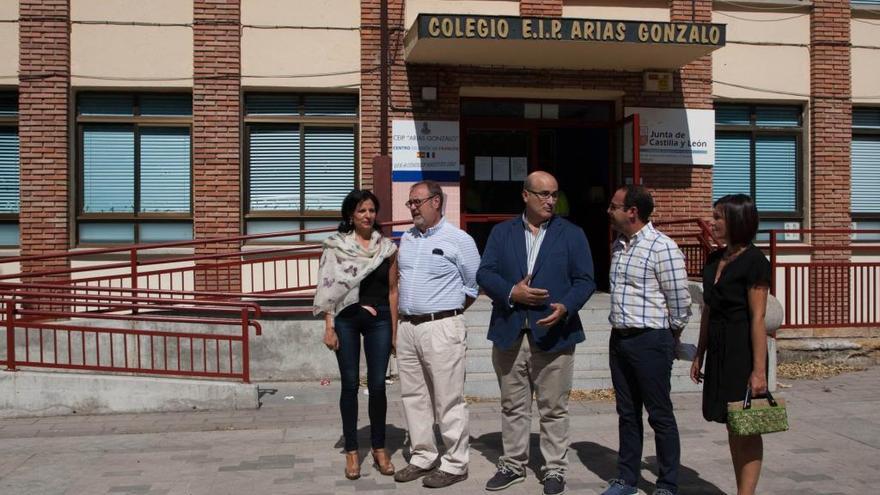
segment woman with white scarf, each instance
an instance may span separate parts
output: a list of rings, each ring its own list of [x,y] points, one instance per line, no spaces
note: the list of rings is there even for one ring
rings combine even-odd
[[[387,407],[385,384],[385,374],[395,340],[397,326],[398,292],[397,247],[391,240],[381,235],[376,219],[380,202],[370,190],[353,190],[342,202],[342,219],[337,232],[324,241],[314,302],[314,314],[324,314],[325,322],[324,344],[336,354],[341,378],[340,410],[342,418],[346,457],[345,477],[352,480],[360,478],[360,462],[357,438],[358,396],[361,337],[367,364],[368,409],[370,422],[372,454],[375,466],[382,475],[393,475],[395,469],[385,448],[385,422]]]

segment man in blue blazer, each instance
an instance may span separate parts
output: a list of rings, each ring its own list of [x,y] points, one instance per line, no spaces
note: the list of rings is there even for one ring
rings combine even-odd
[[[561,495],[565,491],[568,439],[568,397],[572,386],[574,347],[586,339],[578,313],[595,289],[591,252],[585,235],[581,228],[554,214],[554,207],[559,194],[557,180],[547,172],[534,172],[527,177],[522,192],[525,209],[523,215],[496,225],[490,234],[477,275],[477,282],[493,302],[488,338],[493,342],[493,363],[501,391],[503,452],[495,475],[487,482],[486,490],[501,490],[524,480],[528,460],[532,396],[534,391],[540,416],[540,447],[546,464],[541,468],[544,495]]]

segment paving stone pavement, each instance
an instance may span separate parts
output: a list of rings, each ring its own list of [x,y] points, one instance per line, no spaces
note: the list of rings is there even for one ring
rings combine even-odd
[[[255,411],[204,412],[0,419],[0,494],[119,494],[123,495],[198,494],[286,494],[481,493],[500,452],[500,416],[498,402],[482,402],[470,405],[471,447],[470,479],[444,490],[429,490],[417,483],[399,484],[375,471],[369,462],[362,463],[363,477],[355,481],[344,480],[342,447],[334,384],[324,387],[314,384],[280,383],[265,384],[264,407]],[[788,400],[791,431],[765,436],[765,465],[758,493],[816,495],[872,493],[880,476],[880,367],[820,381],[782,381],[791,385],[777,393]],[[714,494],[735,493],[724,426],[705,422],[701,416],[699,394],[685,393],[674,396],[682,441],[681,494]],[[570,468],[567,479],[569,494],[600,494],[605,480],[615,474],[618,423],[612,402],[572,402]],[[394,385],[389,389],[388,447],[398,468],[405,466],[405,430],[398,390]],[[651,429],[647,427],[641,489],[650,494],[654,488],[656,465]],[[542,493],[533,469],[525,482],[504,491],[512,495]],[[369,446],[365,396],[361,395],[361,446]],[[532,435],[532,456],[539,457],[536,432]],[[533,459],[532,467],[536,469],[540,460]]]

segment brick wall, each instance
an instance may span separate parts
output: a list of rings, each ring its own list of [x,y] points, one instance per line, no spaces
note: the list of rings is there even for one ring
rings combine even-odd
[[[38,255],[67,250],[69,242],[69,202],[68,117],[70,74],[70,40],[69,27],[70,8],[68,0],[21,0],[19,4],[19,69],[20,73],[19,96],[19,123],[21,180],[20,213],[21,252],[23,256]],[[30,272],[66,267],[67,259],[22,262],[22,272]]]
[[[813,2],[813,11],[811,17],[811,50],[810,54],[811,76],[811,142],[810,153],[812,198],[811,205],[812,224],[814,228],[848,228],[850,220],[850,166],[851,120],[850,13],[849,1],[843,0],[818,0]],[[829,253],[832,258],[849,255]]]
[[[240,86],[240,0],[194,0],[194,25],[193,148],[194,232],[197,239],[215,237],[240,235]],[[240,272],[209,268],[211,262],[202,262],[204,269],[196,279],[196,290],[238,291],[240,287]],[[238,248],[238,243],[197,247],[196,254],[210,254]]]
[[[810,56],[811,75],[810,170],[812,227],[818,229],[844,229],[849,227],[850,218],[851,114],[850,3],[845,0],[814,0],[810,26],[811,47]],[[849,314],[849,304],[844,296],[848,295],[848,273],[843,272],[821,275],[811,271],[810,284],[811,321],[819,323]],[[813,235],[812,243],[816,249],[813,256],[814,261],[849,261],[850,250],[839,248],[841,244],[848,245],[848,235]],[[824,290],[814,290],[821,286]]]
[[[711,87],[711,57],[707,56],[687,66],[675,75],[676,91],[669,93],[643,92],[642,73],[636,72],[544,70],[528,70],[455,66],[428,66],[406,65],[403,59],[402,38],[404,33],[402,0],[389,0],[389,21],[391,36],[392,59],[389,121],[396,118],[459,120],[460,88],[468,86],[616,90],[625,91],[624,106],[712,108]],[[361,175],[363,187],[390,187],[384,184],[373,184],[372,160],[379,152],[379,29],[379,0],[362,1],[362,27],[361,50],[362,72],[361,105]],[[658,205],[656,218],[710,217],[711,200],[711,168],[705,167],[651,165],[642,165],[643,182],[654,191]],[[437,86],[437,102],[423,103],[419,97],[422,86]],[[711,17],[711,1],[698,1],[699,22]],[[677,1],[675,13],[685,11],[680,5],[687,4],[687,19],[690,19],[690,2]],[[561,2],[542,2],[558,4],[561,15]],[[526,3],[543,3],[523,1],[521,11]]]
[[[642,165],[645,184],[653,190],[658,207],[658,219],[699,217],[710,218],[711,212],[712,168],[703,166],[668,166]],[[681,99],[672,105],[658,104],[656,106],[681,106],[698,109],[713,109],[712,86],[712,55],[706,55],[676,71],[674,82],[677,94]],[[684,22],[712,22],[712,0],[670,0],[670,20]]]
[[[563,0],[520,0],[520,16],[532,16],[557,17],[562,16],[563,4]]]

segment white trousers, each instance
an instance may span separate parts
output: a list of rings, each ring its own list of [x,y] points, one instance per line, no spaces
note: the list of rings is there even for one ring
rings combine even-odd
[[[398,328],[397,343],[397,357],[402,399],[410,439],[411,455],[410,463],[424,469],[429,468],[439,455],[432,425],[438,424],[446,451],[442,457],[440,469],[451,474],[462,474],[467,472],[469,459],[469,444],[468,411],[464,396],[467,333],[464,317],[459,315],[417,325],[401,321]]]

